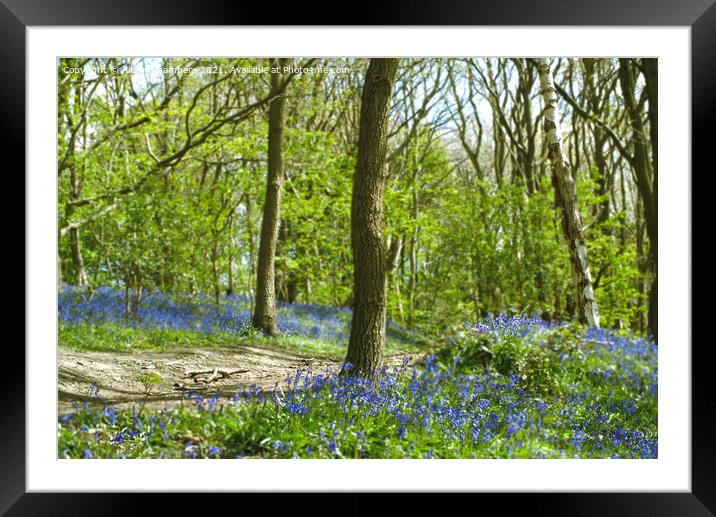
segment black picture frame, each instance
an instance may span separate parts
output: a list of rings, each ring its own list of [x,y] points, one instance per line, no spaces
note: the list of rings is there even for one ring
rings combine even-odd
[[[28,26],[137,25],[316,25],[321,7],[299,3],[285,5],[191,0],[123,0],[0,0],[0,144],[2,148],[4,200],[1,204],[4,246],[0,247],[0,257],[8,292],[23,293],[19,271],[25,271],[25,226],[17,221],[24,210],[25,175],[13,171],[24,171],[25,107],[25,31]],[[455,0],[431,3],[383,0],[377,5],[362,3],[349,15],[334,8],[327,9],[336,19],[323,21],[327,25],[341,25],[348,21],[356,25],[529,25],[690,26],[692,41],[692,170],[698,170],[699,189],[692,189],[692,236],[713,235],[709,188],[701,182],[713,179],[714,116],[716,107],[716,0],[550,0],[542,3],[532,0]],[[709,515],[716,512],[716,452],[710,370],[714,362],[713,345],[707,340],[697,342],[695,332],[693,342],[662,346],[692,346],[692,489],[690,493],[530,494],[480,495],[480,498],[501,499],[497,504],[527,504],[531,513],[554,515]],[[2,402],[0,436],[0,511],[13,515],[132,515],[148,508],[149,495],[25,493],[25,358],[16,341],[11,345],[18,357],[6,357],[13,368],[4,368],[0,380]],[[716,267],[716,254],[705,239],[692,239],[692,274],[702,292],[714,292],[714,275],[703,274]],[[694,297],[692,305],[693,329],[706,328],[711,317],[712,299],[700,304]],[[369,505],[361,495],[347,495],[340,504],[349,510]],[[179,494],[160,495],[163,505],[179,505],[188,511],[187,498]],[[24,320],[24,304],[14,303],[15,316],[5,311],[6,322]],[[422,505],[422,497],[412,496],[400,513],[412,505]],[[294,496],[286,505],[299,507],[304,504]],[[10,158],[18,159],[12,168],[7,165]],[[690,171],[680,171],[686,179]],[[12,206],[13,199],[23,206]]]

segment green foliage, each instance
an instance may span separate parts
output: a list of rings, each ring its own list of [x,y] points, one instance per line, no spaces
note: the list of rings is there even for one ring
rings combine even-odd
[[[61,325],[58,330],[58,341],[60,345],[76,351],[99,351],[130,352],[134,350],[163,350],[186,347],[210,347],[228,344],[229,340],[229,335],[214,334],[189,330],[175,330],[152,327],[129,327],[113,323],[77,324]]]
[[[657,408],[655,352],[652,344],[613,335],[585,336],[581,328],[567,327],[491,342],[498,355],[532,378],[525,381],[515,369],[506,375],[468,360],[462,363],[441,353],[442,368],[428,358],[418,370],[399,369],[373,380],[312,376],[300,371],[284,388],[271,392],[243,392],[230,400],[192,395],[190,404],[137,417],[130,411],[100,407],[96,398],[59,419],[58,455],[62,457],[189,458],[223,458],[246,457],[271,458],[470,458],[601,457],[652,458],[657,456]],[[560,354],[563,365],[549,374],[539,372],[542,356]],[[530,353],[519,343],[532,342]],[[482,338],[472,342],[487,346]]]
[[[345,356],[347,315],[354,294],[350,220],[364,59],[323,59],[322,65],[351,65],[352,74],[296,75],[286,92],[287,112],[283,154],[285,175],[276,259],[276,287],[278,300],[335,307],[331,337],[323,329],[271,338],[263,336],[244,318],[236,328],[205,331],[191,327],[172,330],[136,324],[148,291],[196,300],[206,292],[218,308],[229,293],[253,298],[267,163],[267,107],[249,108],[268,93],[269,83],[261,74],[187,74],[171,71],[173,67],[212,65],[228,68],[264,64],[257,59],[135,58],[69,59],[58,61],[58,189],[59,259],[64,282],[75,285],[87,281],[91,287],[106,286],[127,294],[117,320],[59,324],[59,344],[75,350],[130,351],[257,344],[337,359]],[[462,333],[438,353],[439,374],[426,362],[420,377],[436,396],[428,403],[409,376],[400,374],[384,407],[347,406],[330,397],[315,401],[309,414],[296,415],[287,409],[286,399],[205,410],[183,409],[141,417],[140,429],[128,411],[98,418],[88,409],[59,424],[59,455],[65,457],[247,456],[392,457],[485,457],[584,456],[588,445],[596,455],[639,455],[618,439],[605,448],[606,430],[636,429],[650,445],[657,435],[654,351],[642,343],[637,354],[631,341],[604,344],[579,325],[539,326],[526,333]],[[423,351],[490,313],[538,313],[553,321],[572,321],[575,303],[569,256],[541,133],[535,74],[524,60],[418,60],[404,60],[391,112],[383,231],[393,248],[387,283],[389,318],[386,353]],[[602,325],[643,331],[651,272],[641,203],[629,163],[605,142],[601,143],[601,173],[596,169],[596,128],[566,112],[570,125],[563,136],[569,150]],[[631,131],[615,89],[608,89],[616,62],[567,60],[559,81],[569,81],[581,106],[603,106],[601,116],[626,142]],[[494,434],[466,440],[468,426],[449,434],[435,417],[406,426],[383,408],[401,406],[410,399],[416,408],[456,408],[471,412],[464,404],[483,403],[478,421],[495,420]],[[136,74],[90,74],[67,78],[63,66],[133,65]],[[452,74],[422,113],[419,105],[443,74]],[[514,432],[508,419],[528,414],[535,426]],[[162,381],[149,373],[139,379],[148,395]],[[482,379],[485,393],[472,392],[462,374]],[[321,436],[341,441],[340,449],[331,449]],[[602,81],[598,89],[586,87],[592,79]],[[303,326],[302,316],[290,321]]]
[[[59,345],[75,351],[107,351],[125,353],[141,350],[168,351],[177,348],[210,348],[222,346],[258,346],[283,349],[299,354],[330,358],[339,360],[344,357],[347,349],[347,342],[321,337],[316,338],[301,336],[282,336],[275,338],[265,336],[250,324],[243,325],[238,333],[234,330],[209,333],[196,330],[164,329],[149,327],[127,327],[113,323],[60,325],[58,333]],[[391,354],[420,352],[429,341],[419,335],[407,333],[403,330],[389,330],[386,341],[386,353]]]
[[[61,73],[58,88],[58,218],[60,229],[80,221],[79,247],[89,285],[173,293],[211,293],[217,304],[224,293],[250,294],[254,288],[267,166],[267,118],[264,106],[229,121],[223,118],[268,95],[268,79],[260,74],[182,74],[171,67],[215,65],[225,68],[265,64],[255,59],[99,58],[60,60],[57,66],[132,65],[136,73],[74,76],[71,82]],[[538,84],[522,62],[475,59],[471,64],[504,76],[504,85],[495,84],[500,101],[479,98],[483,87],[467,91],[468,81],[479,81],[467,61],[404,60],[391,117],[384,225],[386,240],[400,245],[388,277],[388,318],[432,338],[458,330],[466,317],[473,322],[491,312],[545,313],[555,320],[572,320],[575,302],[568,253],[537,118],[538,102],[529,103],[509,89],[526,87],[535,96]],[[322,64],[351,66],[351,74],[304,74],[294,77],[288,87],[283,155],[285,173],[275,274],[278,299],[349,307],[354,290],[350,222],[360,96],[365,60],[325,59]],[[628,165],[603,144],[605,178],[600,176],[589,152],[573,170],[603,326],[643,330],[651,274],[647,261],[649,248],[636,189]],[[63,280],[71,285],[82,282],[72,236],[66,231],[57,242]],[[524,134],[527,115],[532,114],[534,154],[526,163],[522,146],[504,137],[495,108],[499,104],[516,135]],[[466,144],[476,146],[476,121],[484,131],[473,162],[459,149],[460,117],[454,111],[458,90],[464,107]],[[571,147],[590,148],[593,138],[577,117],[564,139]],[[436,92],[427,115],[417,119],[420,100],[450,70],[457,91],[446,84]],[[588,96],[580,83],[586,70],[570,68],[578,95]],[[607,77],[615,62],[601,59],[591,70]],[[128,312],[136,313],[143,300],[128,300]],[[618,111],[623,108],[613,99],[603,104]],[[610,207],[606,217],[600,211],[605,203]]]
[[[450,345],[440,348],[436,355],[441,363],[448,365],[455,365],[461,373],[467,373],[477,371],[489,366],[495,358],[495,339],[489,335],[470,332],[460,332],[457,337],[452,339]]]
[[[139,375],[137,380],[143,385],[146,395],[150,394],[154,387],[161,383],[161,376],[156,372],[147,372]]]
[[[151,371],[140,374],[137,379],[143,385],[143,393],[144,397],[142,401],[138,412],[138,416],[141,416],[146,405],[148,398],[154,390],[162,381],[160,374],[156,372]]]
[[[523,388],[542,395],[552,395],[559,392],[571,383],[584,376],[583,372],[567,365],[579,365],[584,356],[579,346],[585,331],[581,325],[571,324],[549,328],[536,327],[525,335],[513,334],[494,335],[490,333],[462,332],[451,344],[440,349],[437,355],[441,363],[448,367],[453,367],[458,371],[466,374],[478,372],[486,368],[491,368],[503,375],[514,374]]]

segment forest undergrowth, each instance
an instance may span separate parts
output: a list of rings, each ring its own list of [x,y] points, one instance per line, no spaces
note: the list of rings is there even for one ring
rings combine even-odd
[[[100,391],[93,385],[84,403],[76,403],[72,412],[58,416],[58,457],[63,458],[571,458],[575,457],[656,458],[658,446],[657,419],[657,347],[652,341],[623,331],[592,329],[572,323],[546,322],[536,317],[502,314],[466,324],[464,330],[441,340],[441,345],[412,363],[407,356],[400,367],[376,371],[370,379],[302,369],[271,390],[239,386],[231,401],[186,389],[182,406],[146,411],[141,403],[127,410],[107,405]],[[59,297],[60,345],[80,350],[98,346],[111,351],[131,350],[130,345],[168,351],[176,345],[211,346],[232,338],[238,347],[244,340],[263,339],[251,331],[245,298],[228,297],[221,306],[199,300],[180,302],[152,292],[131,319],[123,314],[122,293],[108,288],[96,290],[92,296],[81,290],[64,288]],[[343,354],[350,321],[350,309],[286,304],[279,308],[280,337],[270,339],[284,347],[305,347],[308,353]],[[388,334],[388,350],[425,350],[427,341],[392,322]],[[156,379],[148,374],[141,380],[149,394]],[[89,339],[87,332],[103,334]]]

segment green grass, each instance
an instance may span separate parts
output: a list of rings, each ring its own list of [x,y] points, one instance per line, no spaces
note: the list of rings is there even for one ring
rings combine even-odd
[[[229,344],[228,336],[197,331],[179,330],[172,330],[153,328],[127,327],[112,323],[105,323],[95,324],[81,323],[77,324],[60,325],[58,332],[58,341],[60,345],[76,351],[90,351],[131,352],[137,350],[164,351],[173,348],[196,347],[212,347]]]
[[[182,407],[160,411],[115,410],[104,407],[96,393],[74,412],[59,419],[58,457],[152,458],[181,457],[231,458],[242,457],[269,458],[575,458],[652,458],[657,456],[657,428],[656,351],[652,344],[640,338],[606,332],[593,332],[575,325],[555,328],[538,328],[523,336],[504,331],[483,333],[447,344],[439,355],[410,368],[385,373],[372,380],[328,377],[303,372],[276,393],[238,393],[234,400],[188,397]]]
[[[347,349],[347,343],[331,339],[314,338],[296,335],[292,336],[268,337],[252,330],[243,335],[224,331],[206,332],[195,330],[173,330],[148,327],[134,327],[113,323],[83,323],[61,324],[58,331],[58,341],[60,345],[75,351],[93,351],[130,353],[134,351],[150,351],[169,352],[175,348],[212,348],[220,346],[258,346],[281,349],[303,355],[337,359],[344,359]],[[386,354],[415,353],[424,350],[427,341],[421,337],[406,331],[390,331],[386,337]]]

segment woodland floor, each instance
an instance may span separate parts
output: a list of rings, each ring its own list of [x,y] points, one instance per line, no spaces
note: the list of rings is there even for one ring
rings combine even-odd
[[[219,392],[220,403],[232,399],[235,393],[254,384],[264,390],[270,391],[278,384],[285,387],[287,376],[295,374],[298,369],[311,369],[315,375],[327,371],[335,373],[340,369],[341,361],[299,355],[286,351],[255,346],[173,349],[165,352],[149,351],[135,351],[130,354],[90,351],[76,352],[60,346],[58,350],[58,414],[72,412],[72,402],[85,402],[92,384],[99,388],[99,395],[110,405],[125,407],[137,405],[146,398],[146,408],[160,409],[166,406],[177,406],[188,403],[182,396],[182,388],[211,396]],[[242,370],[226,378],[219,378],[207,384],[196,383],[186,375],[187,370],[213,369]],[[151,394],[147,396],[139,379],[140,375],[154,371],[161,376],[161,382],[152,388]],[[406,353],[386,357],[385,364],[389,367],[400,365]]]

